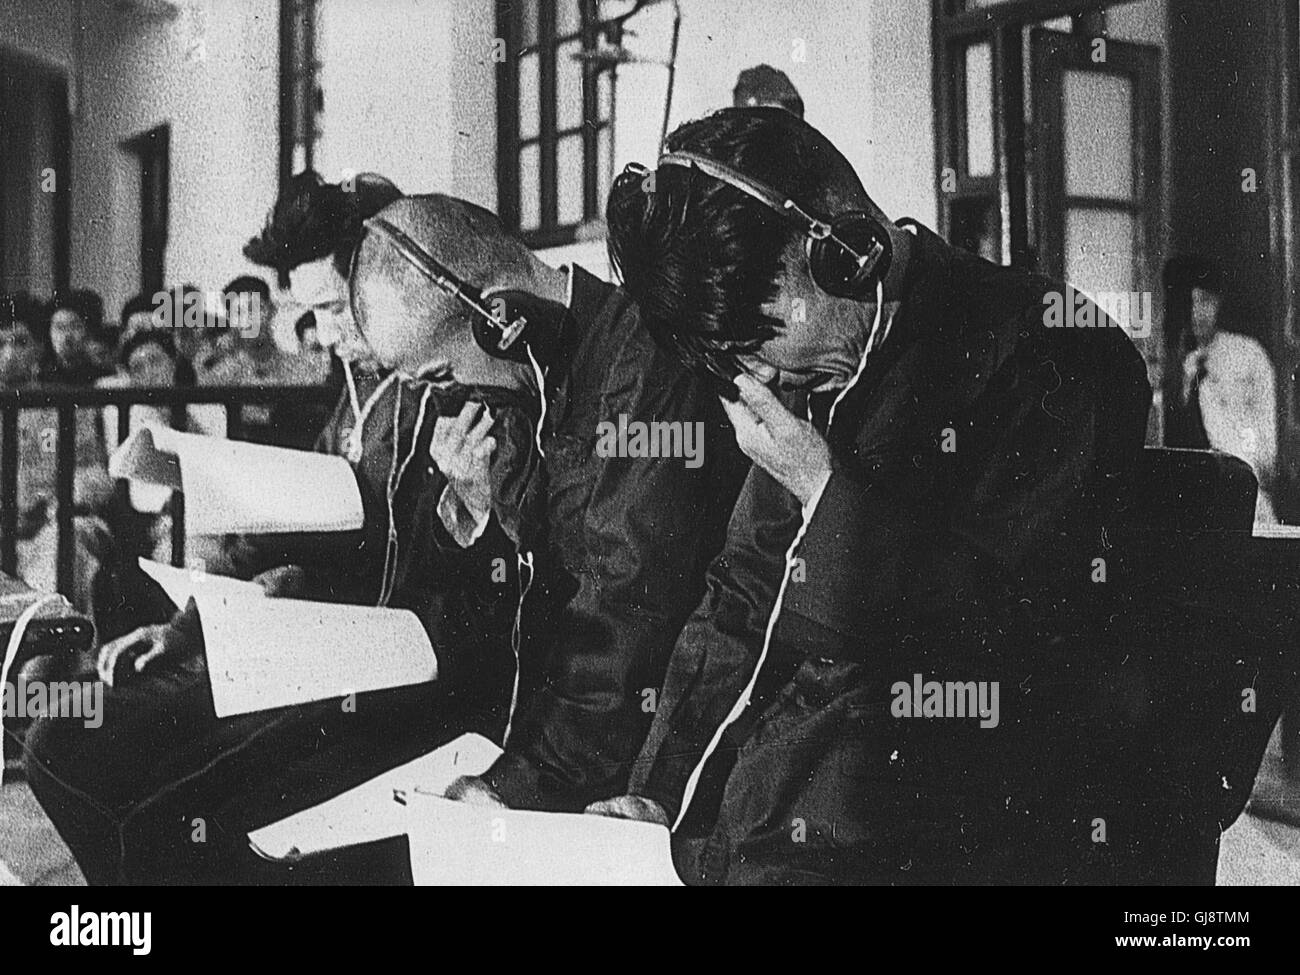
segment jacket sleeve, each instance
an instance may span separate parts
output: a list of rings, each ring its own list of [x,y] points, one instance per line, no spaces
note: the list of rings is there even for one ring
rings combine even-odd
[[[709,569],[705,596],[683,629],[673,651],[660,702],[644,753],[648,761],[631,780],[630,791],[658,801],[675,818],[689,775],[708,747],[711,737],[736,704],[756,667],[770,613],[787,566],[780,555],[791,546],[801,518],[796,500],[761,470],[752,468],[732,514],[723,551]],[[775,497],[785,501],[784,505],[770,503]]]
[[[604,371],[600,404],[578,408],[579,421],[566,427],[573,435],[553,438],[545,461],[549,480],[551,548],[563,561],[554,583],[559,610],[540,684],[516,727],[505,754],[486,776],[511,806],[580,810],[586,803],[622,790],[650,723],[666,663],[676,635],[700,595],[710,540],[708,525],[718,496],[734,497],[735,487],[718,489],[716,477],[734,444],[716,421],[721,414],[706,386],[681,368],[638,327],[621,330],[612,326],[595,330],[602,335],[623,334],[622,346]],[[621,411],[632,420],[678,420],[704,424],[703,464],[689,467],[684,457],[600,457],[594,447],[597,422],[616,422]],[[582,307],[584,284],[575,281],[574,315],[590,313]]]

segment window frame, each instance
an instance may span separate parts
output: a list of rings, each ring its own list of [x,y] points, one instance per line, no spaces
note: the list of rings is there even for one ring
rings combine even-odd
[[[560,47],[577,40],[583,50],[593,50],[604,25],[598,19],[597,0],[557,0],[578,4],[578,31],[558,35],[556,0],[498,0],[496,7],[497,36],[505,41],[505,57],[497,62],[497,173],[498,213],[503,223],[533,248],[564,246],[580,241],[583,226],[601,219],[604,201],[600,199],[599,149],[602,132],[613,131],[615,114],[612,97],[608,118],[600,118],[599,75],[608,72],[612,95],[614,72],[589,60],[582,64],[582,118],[576,126],[560,129],[558,119],[558,60]],[[582,142],[582,218],[575,223],[561,224],[558,215],[559,177],[557,152],[561,139],[580,137]],[[523,56],[530,54],[538,56],[538,121],[536,135],[520,138],[520,92],[519,71]],[[538,145],[538,227],[521,228],[520,152],[531,145]],[[537,43],[526,47],[522,43],[522,3],[535,3],[537,12]]]
[[[1105,9],[1127,0],[1007,0],[989,7],[968,9],[968,0],[932,0],[932,72],[935,126],[935,180],[939,234],[949,239],[955,228],[954,209],[992,199],[997,214],[998,260],[1007,265],[1037,266],[1030,245],[1027,158],[1027,133],[1024,118],[1024,73],[1027,68],[1023,37],[1024,26],[1067,15],[1095,30]],[[984,42],[991,44],[993,105],[994,169],[992,176],[967,176],[965,73],[965,48]],[[955,183],[951,191],[944,187],[950,173]]]
[[[323,108],[323,95],[320,84],[322,64],[316,54],[322,0],[280,0],[279,15],[279,135],[278,166],[280,185],[284,186],[296,172],[314,169],[316,148],[320,138],[319,118]],[[303,33],[302,51],[298,49],[295,21],[300,11],[304,12],[308,23]],[[295,148],[302,143],[304,160],[300,166],[295,165]],[[299,106],[307,106],[306,117],[299,115]],[[309,133],[305,139],[298,138],[304,133]]]

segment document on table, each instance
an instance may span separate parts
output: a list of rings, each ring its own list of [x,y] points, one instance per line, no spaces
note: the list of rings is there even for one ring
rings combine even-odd
[[[193,592],[202,627],[215,712],[218,718],[436,680],[438,669],[436,655],[421,622],[413,611],[247,595],[198,588]]]
[[[501,754],[501,748],[482,735],[467,733],[446,745],[315,806],[250,833],[248,838],[253,849],[267,859],[291,861],[323,851],[404,835],[407,831],[415,795],[441,795],[456,777],[483,774]]]
[[[659,825],[585,814],[552,813],[484,807],[433,797],[418,796],[410,805],[409,841],[413,881],[416,885],[635,886],[682,885],[672,865],[669,829]]]
[[[135,430],[110,458],[109,473],[114,477],[175,489],[184,492],[186,525],[190,532],[201,534],[348,531],[363,527],[363,510],[355,473],[343,457],[288,449],[181,432],[158,426],[146,426]]]

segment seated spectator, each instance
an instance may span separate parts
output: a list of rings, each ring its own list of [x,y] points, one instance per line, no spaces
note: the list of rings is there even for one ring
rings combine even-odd
[[[272,332],[275,309],[269,285],[259,277],[245,276],[234,279],[226,287],[223,296],[229,318],[226,327],[215,331],[218,355],[198,371],[198,384],[217,386],[271,386],[318,385],[322,380],[306,359],[286,353],[276,344]],[[297,435],[297,420],[284,416],[284,410],[270,403],[258,403],[241,406],[242,439],[291,446],[309,446],[326,419],[322,414],[315,429],[307,431],[305,438]],[[284,404],[293,413],[295,404]]]
[[[123,306],[120,316],[120,341],[123,348],[128,340],[138,332],[153,328],[159,323],[156,313],[157,304],[152,296],[144,293],[139,293],[129,299]]]
[[[193,367],[177,350],[170,330],[129,326],[119,356],[124,371],[101,380],[100,387],[185,388],[195,385]],[[128,489],[128,510],[119,513],[115,526],[115,534],[124,550],[132,556],[143,555],[162,561],[169,561],[171,519],[168,505],[171,489],[132,482]],[[159,426],[218,436],[225,434],[224,410],[219,406],[194,404],[184,408],[139,404],[129,408],[128,433],[144,426]],[[119,445],[118,407],[108,406],[103,411],[103,437],[110,450]]]
[[[41,378],[44,382],[87,387],[112,371],[102,362],[102,344],[96,341],[103,324],[103,303],[101,298],[92,291],[82,289],[56,295],[49,320],[48,343],[46,358],[41,371]]]
[[[16,539],[18,576],[29,585],[42,591],[55,591],[57,583],[56,466],[57,414],[54,408],[43,407],[20,410],[18,432],[18,511]],[[85,410],[77,412],[76,435],[76,467],[73,484],[75,545],[74,574],[71,591],[62,593],[80,611],[94,620],[102,565],[110,556],[111,539],[104,523],[95,515],[105,507],[113,491],[107,473],[103,446],[95,428],[93,414]],[[37,384],[40,347],[33,324],[39,314],[39,305],[26,299],[0,297],[0,389],[20,389]]]
[[[299,317],[295,323],[294,329],[298,344],[298,354],[315,374],[319,383],[330,383],[333,375],[337,370],[337,362],[321,341],[318,332],[315,312],[309,310]]]
[[[398,199],[401,193],[391,181],[374,173],[358,174],[349,185],[326,183],[320,175],[310,170],[292,176],[260,234],[245,245],[244,256],[257,265],[275,269],[282,287],[287,287],[292,301],[312,311],[319,340],[364,374],[376,371],[366,345],[350,315],[347,284],[351,251],[362,235],[362,219]]]

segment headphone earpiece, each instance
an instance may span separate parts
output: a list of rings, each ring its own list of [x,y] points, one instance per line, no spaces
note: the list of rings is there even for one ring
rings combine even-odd
[[[811,275],[818,286],[828,294],[859,301],[874,300],[876,283],[886,277],[892,258],[892,244],[882,225],[873,216],[861,211],[852,211],[838,215],[830,225],[830,234],[820,237],[810,234],[807,239],[807,251]]]
[[[874,216],[862,211],[847,211],[832,218],[829,222],[816,218],[778,190],[721,162],[688,151],[673,151],[660,156],[659,164],[698,170],[740,191],[800,225],[806,236],[806,249],[811,275],[820,289],[834,296],[859,301],[874,300],[876,284],[884,280],[892,259],[892,246],[887,230]]]
[[[472,334],[479,347],[490,356],[520,362],[528,362],[526,333],[533,312],[525,305],[522,294],[514,292],[497,292],[483,297],[482,304],[490,316],[473,315],[471,321]]]
[[[498,292],[486,300],[480,290],[468,284],[392,223],[378,216],[364,222],[364,227],[387,241],[404,259],[442,291],[461,303],[471,313],[471,331],[477,345],[490,356],[522,362],[528,362],[526,335],[531,308],[523,292]],[[355,275],[356,254],[360,252],[359,246],[353,254],[352,275]]]

